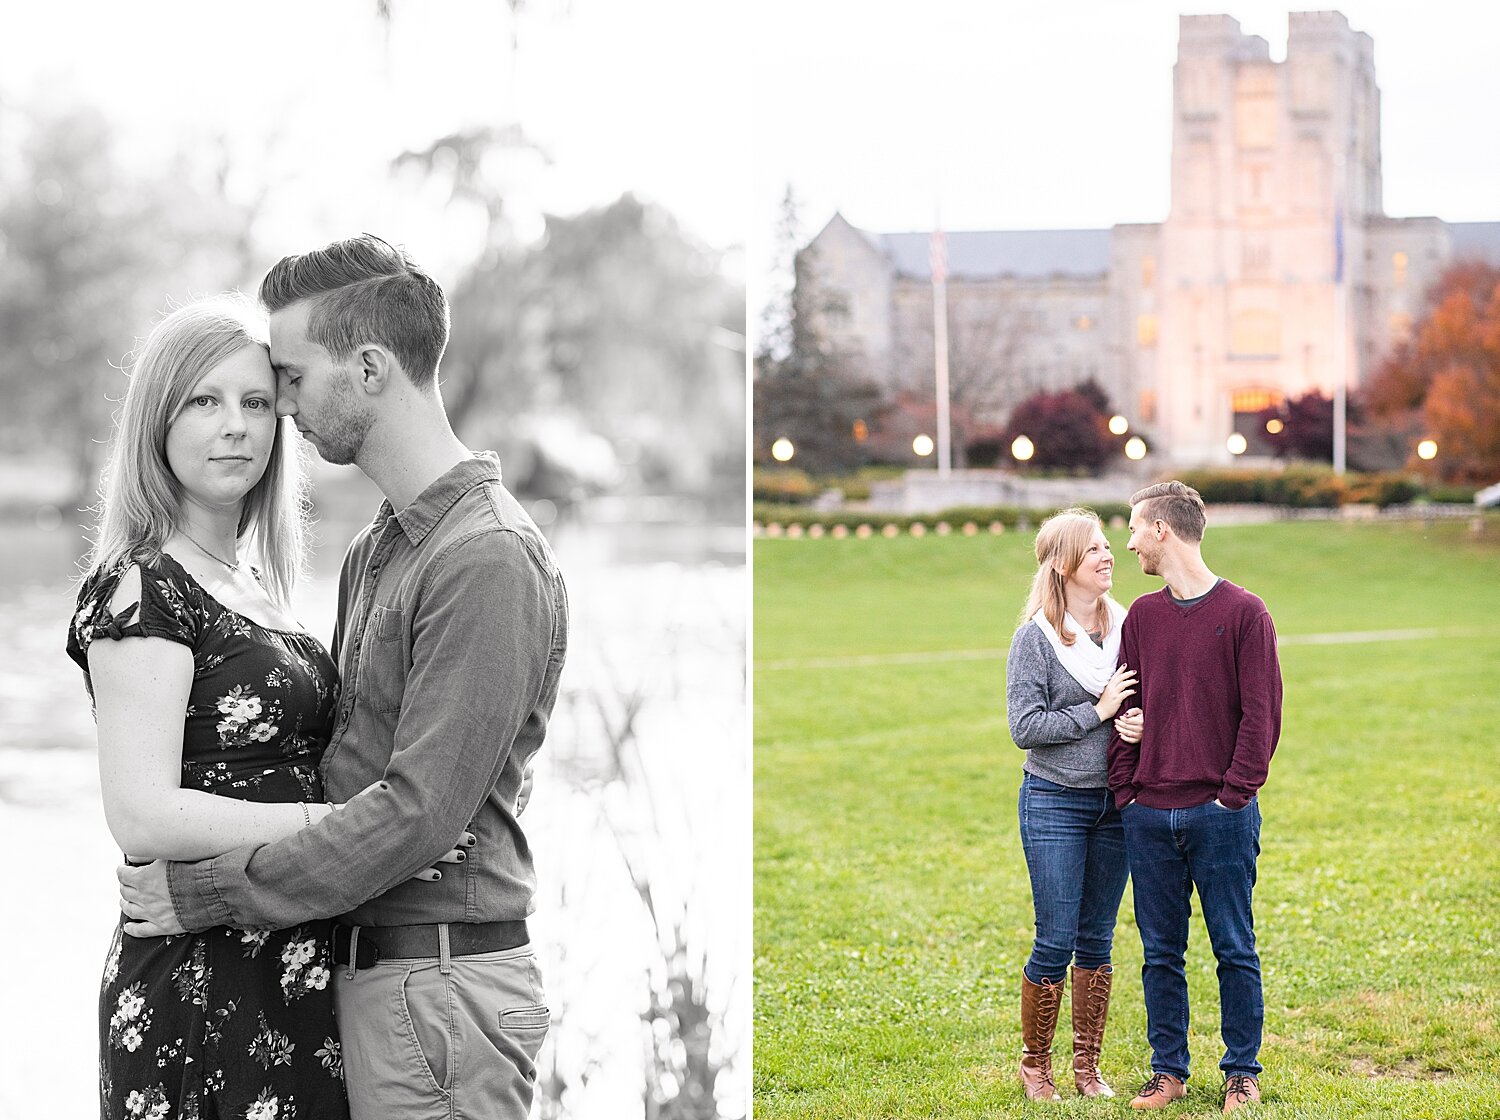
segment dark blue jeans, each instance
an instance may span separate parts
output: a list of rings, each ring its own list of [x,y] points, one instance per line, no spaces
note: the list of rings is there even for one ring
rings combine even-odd
[[[1252,907],[1261,820],[1258,803],[1254,800],[1236,812],[1211,803],[1184,809],[1158,810],[1131,803],[1122,812],[1134,891],[1135,911],[1144,951],[1142,979],[1153,1071],[1186,1080],[1189,1074],[1188,1028],[1189,1020],[1188,988],[1184,966],[1192,893],[1195,888],[1215,958],[1220,992],[1221,1033],[1226,1049],[1220,1067],[1224,1074],[1258,1075],[1264,1013],[1260,966],[1256,951]]]
[[[1093,969],[1110,962],[1114,928],[1128,873],[1121,820],[1107,789],[1067,788],[1025,772],[1018,805],[1021,838],[1031,882],[1037,935],[1024,973],[1034,983],[1061,981],[1066,976],[1070,961],[1081,968]]]

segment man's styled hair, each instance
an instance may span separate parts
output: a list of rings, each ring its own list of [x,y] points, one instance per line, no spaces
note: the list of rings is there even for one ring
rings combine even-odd
[[[1141,513],[1144,518],[1164,520],[1177,536],[1190,543],[1201,543],[1206,525],[1205,506],[1200,494],[1194,489],[1176,479],[1141,489],[1130,497],[1131,507],[1144,503]]]
[[[284,257],[271,268],[260,284],[259,297],[266,310],[273,313],[301,300],[313,300],[308,322],[308,337],[340,361],[349,360],[364,343],[378,343],[396,356],[414,386],[427,391],[434,386],[438,365],[448,340],[450,321],[447,301],[439,285],[402,250],[371,234],[361,234],[308,252]]]

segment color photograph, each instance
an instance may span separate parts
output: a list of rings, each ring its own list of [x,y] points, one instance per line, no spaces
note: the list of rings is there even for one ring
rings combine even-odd
[[[1487,714],[1500,653],[1491,625],[1500,570],[1500,169],[1488,114],[1500,91],[1483,46],[1495,19],[1449,3],[1410,8],[1354,1],[1311,13],[1257,2],[1191,10],[1158,3],[1021,8],[941,3],[898,15],[845,5],[771,7],[760,43],[750,307],[753,314],[753,706],[755,797],[755,1116],[766,1119],[1129,1115],[1455,1118],[1496,1115],[1500,781]]]

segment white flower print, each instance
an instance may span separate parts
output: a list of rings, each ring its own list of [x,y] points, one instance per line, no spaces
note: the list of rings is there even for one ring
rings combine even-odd
[[[262,710],[260,698],[247,692],[245,686],[235,686],[230,693],[220,699],[217,706],[219,711],[234,721],[244,723],[258,716]]]
[[[137,983],[122,992],[117,1002],[117,1008],[122,1020],[127,1022],[136,1019],[145,1004],[141,994],[143,984]]]
[[[266,1098],[263,1091],[262,1098],[252,1103],[246,1114],[246,1120],[276,1120],[279,1115],[279,1105],[277,1096]]]
[[[260,742],[268,742],[278,729],[277,727],[267,722],[263,722],[258,724],[248,732],[249,736]]]
[[[257,957],[268,941],[271,934],[271,930],[250,930],[242,932],[241,944],[248,946],[246,950],[246,956],[253,958]]]
[[[293,969],[297,969],[311,961],[316,953],[315,943],[311,940],[291,942],[283,951],[281,958],[283,962],[289,964]]]
[[[133,1023],[123,1031],[121,1037],[121,1042],[125,1049],[132,1053],[139,1048],[143,1041],[143,1037],[139,1029]]]
[[[324,1069],[328,1071],[333,1078],[342,1079],[341,1043],[326,1035],[324,1042],[324,1046],[316,1051],[314,1055],[319,1058]]]
[[[106,962],[103,980],[104,987],[109,988],[118,977],[119,967],[123,944],[121,933],[117,932],[109,955]]]
[[[330,977],[329,970],[320,966],[314,966],[307,971],[305,982],[309,988],[320,991],[325,989]]]

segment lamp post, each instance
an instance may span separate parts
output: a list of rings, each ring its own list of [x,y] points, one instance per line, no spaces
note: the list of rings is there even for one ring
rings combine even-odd
[[[772,443],[771,452],[773,459],[780,463],[790,462],[795,453],[795,449],[791,440],[785,437],[780,437]]]
[[[1238,457],[1244,454],[1248,447],[1248,442],[1246,438],[1243,434],[1237,432],[1230,435],[1226,442],[1226,446],[1231,455]]]
[[[1436,457],[1438,449],[1437,444],[1433,439],[1424,439],[1418,443],[1416,451],[1419,458],[1425,461],[1432,461]]]
[[[1137,435],[1126,441],[1124,452],[1127,458],[1134,462],[1140,462],[1146,455],[1148,450],[1145,441]]]
[[[924,433],[918,435],[913,439],[912,448],[915,454],[924,458],[931,455],[933,453],[935,446],[933,439]]]

